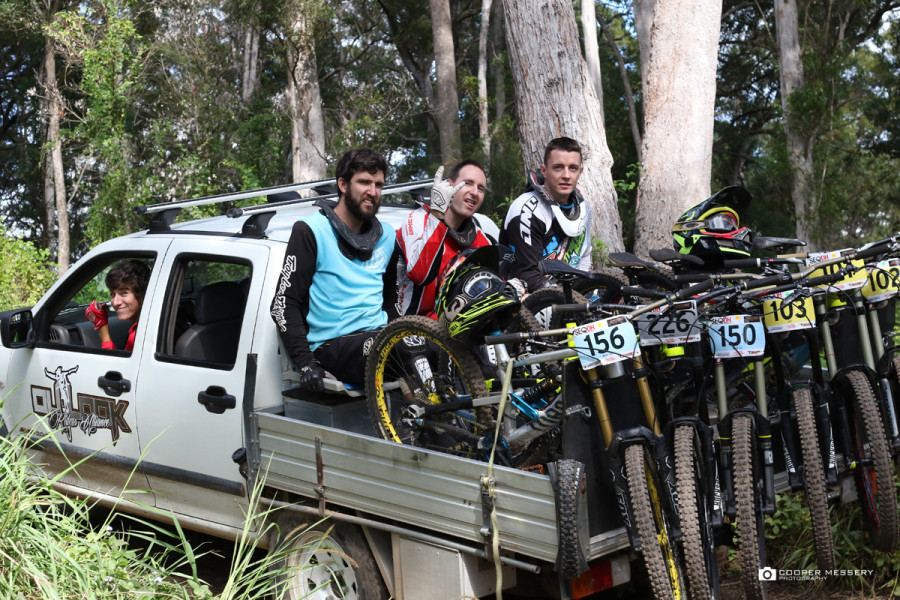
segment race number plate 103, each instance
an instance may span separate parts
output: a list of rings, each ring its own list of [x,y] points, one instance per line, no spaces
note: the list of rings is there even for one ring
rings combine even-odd
[[[833,284],[819,287],[830,287],[845,291],[861,288],[866,285],[867,279],[867,274],[862,260],[852,260],[851,264],[856,270],[852,273],[844,276],[844,278]],[[848,251],[832,251],[830,252],[810,253],[805,261],[807,265],[812,266],[818,263],[833,259],[838,258]],[[832,264],[814,270],[808,277],[813,278],[830,275],[837,272],[844,265],[836,264]]]
[[[889,299],[897,294],[900,289],[900,259],[896,258],[883,260],[870,267],[866,284],[861,291],[866,300],[871,303],[876,303]]]
[[[816,324],[813,299],[808,295],[801,298],[796,298],[787,303],[783,301],[793,294],[790,292],[781,292],[766,297],[764,303],[764,321],[766,330],[773,333],[813,328]]]
[[[639,354],[639,348],[636,331],[630,319],[623,315],[609,318],[577,327],[572,330],[572,340],[583,368],[588,369],[630,359]]]
[[[707,321],[708,333],[713,356],[719,358],[753,357],[763,355],[765,350],[765,334],[762,316],[756,315],[732,315],[720,317],[710,317]]]
[[[691,300],[674,304],[669,307],[662,307],[640,315],[634,320],[640,333],[640,345],[645,347],[666,344],[682,344],[699,341],[701,337],[701,329],[697,326],[698,316],[696,302]]]

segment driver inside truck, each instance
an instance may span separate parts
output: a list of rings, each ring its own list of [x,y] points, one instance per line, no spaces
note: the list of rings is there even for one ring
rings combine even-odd
[[[93,323],[101,341],[102,348],[115,351],[116,347],[111,337],[109,325],[109,307],[111,306],[119,321],[132,321],[124,349],[129,352],[133,349],[137,327],[151,272],[145,263],[138,260],[127,260],[118,263],[106,274],[105,283],[110,292],[110,302],[102,302],[92,301],[85,312],[86,319]]]

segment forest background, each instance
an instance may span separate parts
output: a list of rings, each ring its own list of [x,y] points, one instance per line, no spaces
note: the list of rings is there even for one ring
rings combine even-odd
[[[900,79],[898,0],[581,0],[378,0],[372,3],[337,0],[160,0],[148,3],[123,0],[0,0],[0,215],[7,238],[22,238],[61,271],[100,241],[146,227],[132,206],[316,179],[332,175],[334,161],[347,149],[366,146],[385,152],[391,164],[390,183],[431,177],[438,165],[475,157],[488,167],[489,188],[482,211],[500,222],[510,201],[524,190],[525,170],[539,167],[540,150],[553,132],[587,141],[586,175],[608,179],[613,213],[602,225],[621,220],[600,234],[608,248],[640,251],[669,243],[672,217],[725,185],[744,185],[754,197],[743,222],[762,235],[801,236],[821,248],[846,247],[900,230],[898,111]],[[641,213],[666,215],[662,226],[642,219]],[[558,87],[579,95],[577,101],[558,100]],[[687,75],[707,73],[706,82],[694,83]],[[701,138],[700,151],[692,147],[691,136]]]

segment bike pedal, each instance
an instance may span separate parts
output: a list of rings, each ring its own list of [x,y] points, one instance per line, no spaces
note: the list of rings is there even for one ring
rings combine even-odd
[[[827,501],[828,505],[840,503],[841,499],[841,489],[828,489],[827,494]]]

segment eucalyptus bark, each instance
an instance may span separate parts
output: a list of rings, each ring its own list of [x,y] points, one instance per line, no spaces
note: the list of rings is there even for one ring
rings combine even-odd
[[[604,26],[603,29],[608,45],[615,55],[621,79],[622,79],[626,102],[628,110],[629,121],[638,161],[641,161],[642,139],[640,126],[640,122],[625,60],[611,32],[608,27]]]
[[[782,108],[784,113],[783,126],[787,143],[788,159],[792,169],[791,194],[794,208],[796,237],[813,244],[812,210],[813,206],[813,141],[811,132],[800,123],[799,115],[795,114],[790,105],[791,96],[805,85],[798,26],[798,10],[796,0],[775,0],[776,35],[778,40],[780,72],[780,93]]]
[[[479,51],[477,68],[478,88],[479,128],[479,134],[487,168],[489,166],[491,142],[488,112],[487,81],[488,41],[490,27],[490,16],[492,4],[492,0],[482,0],[481,13],[481,24],[479,34]]]
[[[598,99],[593,89],[581,51],[575,15],[571,3],[565,0],[503,0],[506,22],[506,37],[514,83],[521,151],[527,168],[535,169],[542,163],[544,146],[553,138],[565,136],[577,139],[584,149],[584,169],[578,187],[592,207],[593,217],[591,226],[594,239],[601,240],[611,252],[623,250],[621,221],[617,209],[617,198],[611,173],[613,160],[607,144]],[[554,33],[550,35],[536,35],[541,31]]]
[[[435,60],[436,84],[435,121],[437,125],[440,144],[441,162],[445,164],[458,160],[461,155],[459,117],[459,103],[457,87],[456,67],[449,0],[430,0],[431,19]]]
[[[312,25],[304,15],[302,10],[298,9],[293,16],[286,41],[288,69],[287,94],[291,123],[292,175],[294,182],[322,179],[326,176],[324,125],[322,110],[322,103],[317,75],[316,59],[312,37]]]
[[[644,109],[645,123],[642,154],[642,171],[638,187],[636,213],[635,252],[644,257],[653,248],[672,247],[671,227],[686,209],[710,195],[717,62],[722,0],[661,0],[655,5],[646,85],[644,89]]]
[[[603,98],[604,100],[599,53],[596,14],[594,0],[582,0],[581,11],[581,19],[583,34],[585,60],[594,90],[599,102],[601,111],[601,119],[605,121],[603,109]]]
[[[633,0],[633,5],[635,29],[638,41],[639,49],[639,57],[641,69],[641,75],[642,89],[645,89],[647,84],[648,70],[650,59],[651,35],[654,18],[654,4],[657,0]]]
[[[58,272],[61,276],[69,268],[70,239],[68,211],[62,152],[61,127],[60,123],[63,107],[56,72],[56,44],[50,36],[45,36],[44,81],[48,113],[47,144],[55,205],[57,228],[57,252]],[[45,184],[49,182],[49,178],[45,178]],[[47,189],[44,198],[48,198]]]

